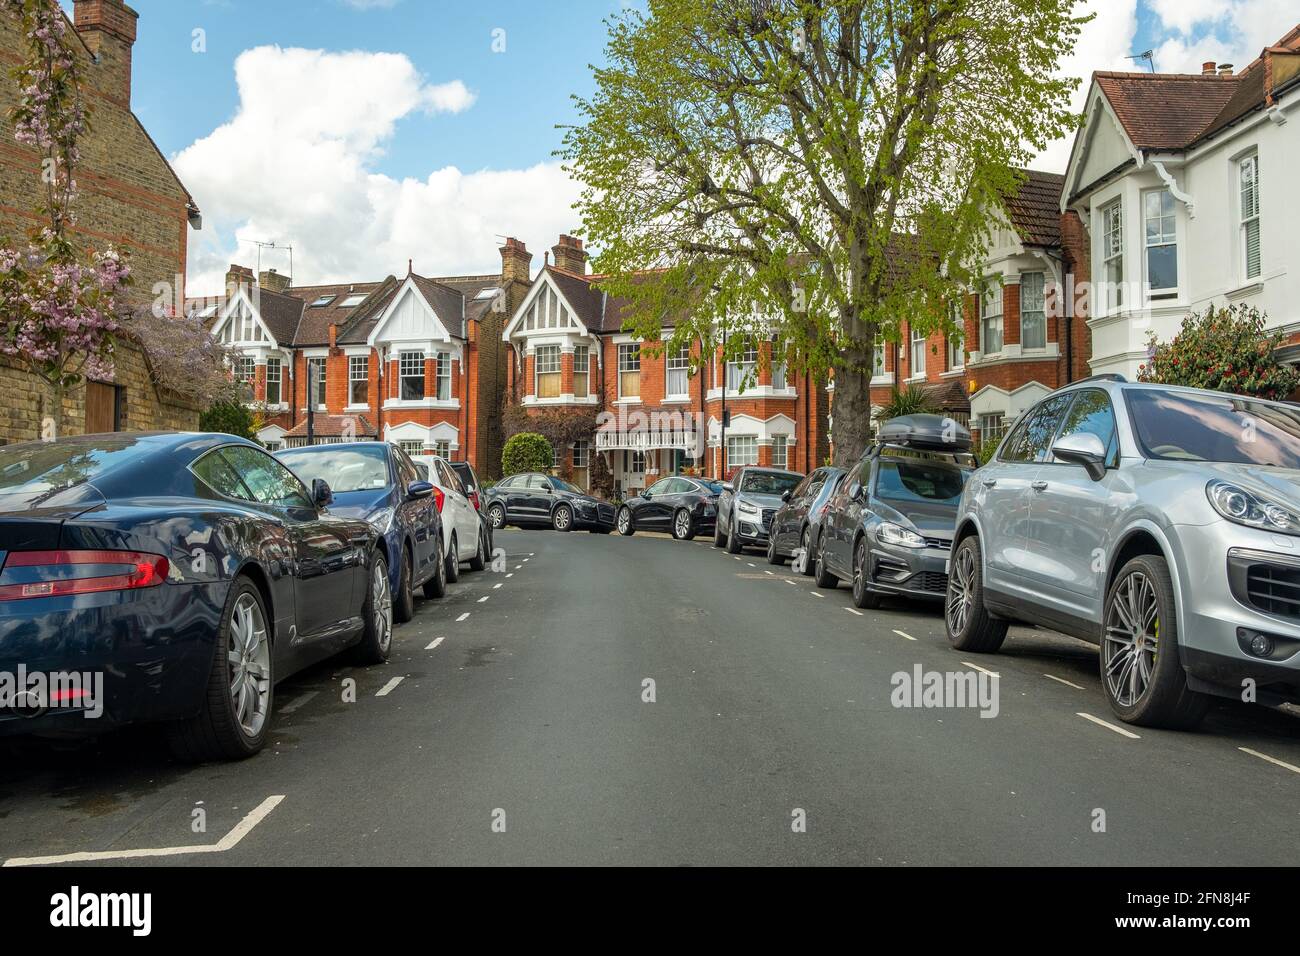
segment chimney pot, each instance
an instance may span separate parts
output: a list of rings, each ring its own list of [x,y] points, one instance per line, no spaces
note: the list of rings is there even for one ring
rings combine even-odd
[[[585,276],[587,255],[584,250],[582,240],[567,234],[560,234],[557,244],[553,248],[555,267],[564,271]]]
[[[1233,64],[1229,63],[1220,63],[1218,69],[1219,76],[1229,76],[1233,75]]]
[[[512,237],[507,237],[504,244],[499,250],[502,263],[501,278],[503,286],[515,281],[526,283],[530,282],[530,266],[532,255],[528,252],[524,243],[516,238]]]
[[[1202,75],[1213,75],[1216,71],[1216,61],[1204,61],[1202,68]]]

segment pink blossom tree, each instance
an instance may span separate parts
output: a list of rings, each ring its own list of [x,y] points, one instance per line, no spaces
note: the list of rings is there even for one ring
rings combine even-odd
[[[122,297],[131,280],[127,256],[110,248],[83,257],[70,234],[75,223],[74,204],[77,195],[74,171],[80,159],[78,140],[89,128],[77,60],[67,37],[67,20],[54,0],[0,0],[4,11],[17,19],[25,39],[25,57],[13,73],[20,90],[19,103],[9,112],[16,140],[39,151],[42,198],[37,207],[38,225],[29,231],[26,246],[0,241],[0,353],[15,358],[45,384],[42,437],[57,437],[62,431],[64,396],[87,377],[110,378],[113,374],[113,348],[123,310]]]

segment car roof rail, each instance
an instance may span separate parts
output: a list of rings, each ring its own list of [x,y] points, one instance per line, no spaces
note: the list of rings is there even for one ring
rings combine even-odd
[[[1102,381],[1109,381],[1118,383],[1127,384],[1128,381],[1125,376],[1119,373],[1101,373],[1069,383],[1072,385],[1077,385],[1089,382]]]

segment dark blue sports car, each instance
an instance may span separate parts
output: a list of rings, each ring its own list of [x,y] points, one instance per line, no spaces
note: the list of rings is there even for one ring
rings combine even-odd
[[[317,479],[327,482],[333,493],[332,513],[368,520],[382,536],[389,569],[390,590],[394,597],[394,617],[401,624],[414,616],[414,588],[420,586],[428,598],[442,598],[447,586],[446,563],[442,559],[441,491],[421,476],[414,462],[397,446],[387,442],[368,441],[310,446],[280,451],[277,455],[307,486]]]
[[[0,447],[0,734],[90,732],[129,722],[167,721],[174,750],[186,759],[243,758],[258,752],[266,740],[276,682],[321,659],[350,648],[363,663],[387,660],[393,632],[388,571],[381,542],[370,523],[329,513],[330,489],[321,481],[308,490],[285,466],[253,443],[224,434],[116,433]]]

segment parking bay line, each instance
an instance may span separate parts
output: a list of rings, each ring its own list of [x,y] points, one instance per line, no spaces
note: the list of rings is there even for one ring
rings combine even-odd
[[[109,860],[224,852],[233,848],[277,806],[285,799],[285,795],[272,795],[247,814],[238,824],[215,844],[182,846],[131,850],[85,851],[66,854],[36,857],[20,857],[4,860],[3,867],[14,867]]]
[[[428,644],[425,648],[425,650],[432,650],[437,648],[445,639],[445,637],[438,637]]]
[[[378,697],[388,696],[405,678],[405,674],[391,679],[374,695]]]
[[[486,602],[489,598],[490,597],[485,595],[485,596],[480,597],[477,602],[478,603],[482,603]]]
[[[824,595],[819,592],[814,590],[809,590],[811,591],[807,592],[816,597],[820,598],[824,598]]]
[[[278,714],[289,714],[300,708],[313,698],[319,694],[319,691],[309,691],[294,699],[294,700],[278,709]]]
[[[1091,722],[1130,739],[1140,739],[1140,735],[1137,734],[1084,712],[1078,712],[1075,714]]]
[[[911,641],[915,641],[918,639],[911,635],[901,630],[893,629],[893,633],[906,639]]]
[[[862,612],[854,608],[846,607],[843,609],[850,613],[854,614],[858,616],[865,616]]]
[[[1060,683],[1076,689],[1085,690],[1086,688],[1070,681],[1045,672],[1043,676]]]
[[[1263,760],[1298,774],[1300,774],[1300,767],[1291,764],[1263,753],[1244,747],[1238,747],[1240,751]]]
[[[970,667],[975,670],[990,676],[1000,678],[1000,674],[968,661],[960,661],[964,665]]]
[[[456,624],[462,622],[470,616],[470,612],[467,611],[462,613],[456,620]]]
[[[499,582],[495,584],[494,583],[493,587],[494,591],[496,589],[502,588],[503,582]]]

